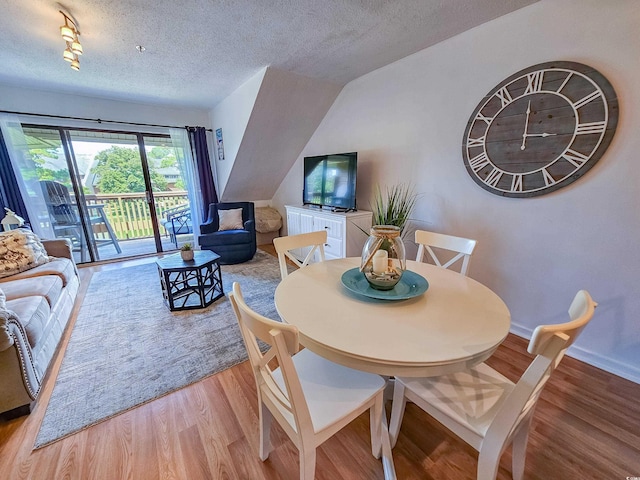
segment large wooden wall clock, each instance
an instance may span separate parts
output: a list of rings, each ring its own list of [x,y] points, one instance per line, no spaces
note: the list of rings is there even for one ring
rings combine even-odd
[[[501,82],[480,102],[471,116],[466,128],[462,146],[464,162],[468,173],[477,184],[494,194],[511,197],[530,197],[545,194],[570,184],[591,168],[600,158],[612,140],[617,125],[618,103],[614,89],[604,76],[591,67],[575,62],[558,61],[539,64],[520,71]]]

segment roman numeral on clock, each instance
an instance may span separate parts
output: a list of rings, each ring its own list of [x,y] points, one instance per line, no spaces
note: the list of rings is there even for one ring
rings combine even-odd
[[[573,73],[569,73],[563,82],[560,86],[556,91],[558,93],[562,90],[572,77]]]
[[[523,190],[523,175],[519,174],[514,174],[512,180],[511,189],[510,187],[511,192],[522,192]]]
[[[499,99],[500,99],[502,107],[504,107],[513,101],[512,97],[510,93],[507,88],[508,87],[503,87],[497,92],[496,92],[495,96]]]
[[[573,165],[577,168],[581,167],[589,158],[588,156],[576,151],[569,149],[564,153],[560,156]]]
[[[494,167],[494,168],[484,180],[486,184],[491,186],[496,187],[500,180],[503,174],[503,172]]]
[[[483,146],[486,138],[486,135],[480,137],[475,139],[471,138],[468,139],[467,143],[467,147],[474,147]]]
[[[484,151],[475,157],[469,160],[469,165],[473,170],[473,171],[477,173],[490,163],[488,157]]]
[[[488,117],[479,112],[476,116],[476,119],[479,120],[483,121],[488,125],[490,124],[494,117]]]
[[[592,92],[591,94],[587,95],[573,104],[576,109],[578,109],[597,98],[601,96],[600,92],[596,90],[596,91]]]
[[[576,127],[576,132],[575,130],[576,135],[593,134],[600,134],[604,132],[606,128],[606,121],[600,121],[598,122],[579,123]]]
[[[557,182],[556,181],[552,176],[546,169],[547,168],[543,168],[542,171],[543,176],[545,184],[547,187],[555,184]]]
[[[544,73],[543,71],[539,71],[527,74],[527,80],[528,84],[524,94],[530,94],[538,92],[542,90],[542,86]]]

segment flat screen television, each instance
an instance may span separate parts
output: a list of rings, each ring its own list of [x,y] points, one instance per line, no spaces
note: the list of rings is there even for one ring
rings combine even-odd
[[[345,153],[307,157],[304,157],[304,171],[303,204],[325,207],[330,207],[337,210],[356,210],[356,184],[357,162],[357,152]]]

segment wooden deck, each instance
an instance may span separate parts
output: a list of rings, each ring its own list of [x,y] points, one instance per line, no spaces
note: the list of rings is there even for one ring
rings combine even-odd
[[[147,255],[157,254],[155,240],[151,237],[137,239],[121,240],[117,241],[121,249],[121,253],[117,252],[113,244],[102,245],[98,247],[98,262],[107,261],[120,260]],[[163,252],[170,252],[178,249],[175,244],[171,242],[168,236],[161,236]],[[193,235],[178,235],[178,247],[188,242],[195,246]],[[81,264],[81,256],[79,251],[75,251],[74,256],[76,263]],[[84,264],[89,262],[88,255]]]

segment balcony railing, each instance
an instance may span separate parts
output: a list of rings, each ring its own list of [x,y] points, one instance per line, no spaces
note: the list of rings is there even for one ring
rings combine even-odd
[[[144,238],[153,236],[153,227],[149,207],[144,193],[125,193],[121,194],[108,194],[86,195],[86,201],[88,205],[103,205],[106,216],[117,238],[121,240]],[[156,211],[159,222],[164,218],[164,212],[171,208],[188,204],[188,198],[186,192],[165,192],[154,195]],[[98,238],[106,238],[106,232],[94,232]],[[164,234],[164,228],[160,224],[160,234]]]

